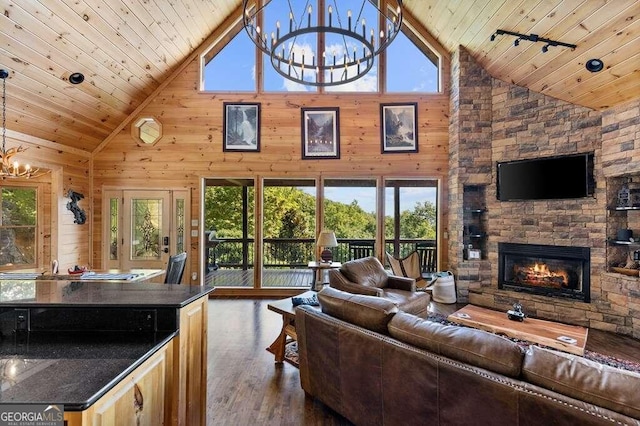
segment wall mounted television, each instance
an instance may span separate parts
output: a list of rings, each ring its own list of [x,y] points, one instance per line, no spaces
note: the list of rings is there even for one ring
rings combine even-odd
[[[595,187],[594,172],[593,152],[587,153],[502,162],[497,162],[497,199],[501,201],[535,200],[554,199],[572,199],[593,196]]]

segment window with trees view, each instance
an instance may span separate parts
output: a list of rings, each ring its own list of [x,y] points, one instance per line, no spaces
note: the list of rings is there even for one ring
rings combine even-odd
[[[402,256],[426,246],[436,251],[438,182],[434,180],[406,179],[392,179],[384,181],[384,212],[378,212],[379,179],[371,178],[285,179],[270,178],[254,183],[254,179],[207,179],[206,183],[204,209],[207,254],[205,275],[217,281],[207,283],[222,287],[253,287],[253,273],[241,273],[262,267],[262,287],[283,287],[308,286],[311,280],[307,264],[316,257],[315,232],[321,228],[335,231],[339,247],[331,247],[335,261],[343,262],[354,258],[352,247],[368,245],[376,256],[378,244],[383,244],[382,250]],[[262,228],[262,266],[254,263],[255,243],[255,197],[254,184],[262,186],[262,210],[259,216]],[[377,241],[378,226],[384,220],[385,241]],[[316,209],[318,196],[322,201],[322,217]],[[297,282],[293,277],[295,273],[301,278]],[[316,187],[316,182],[322,182],[322,188]]]
[[[308,263],[314,256],[316,224],[316,187],[314,179],[265,179],[263,186],[263,267],[266,273],[268,269],[277,269],[306,268]],[[282,283],[275,279],[266,281],[262,286],[282,286],[287,283]]]
[[[400,257],[406,256],[412,251],[416,249],[416,244],[425,241],[436,243],[437,227],[437,181],[431,180],[402,180],[386,180],[385,185],[385,247],[386,251]]]
[[[0,226],[0,269],[14,269],[30,267],[35,267],[37,262],[37,188],[29,187],[2,187],[0,191],[0,200],[2,204],[2,214]]]

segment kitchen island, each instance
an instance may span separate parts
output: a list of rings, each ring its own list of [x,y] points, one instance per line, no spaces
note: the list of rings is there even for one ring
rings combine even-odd
[[[205,425],[207,362],[207,319],[208,295],[214,288],[201,286],[103,282],[23,280],[18,281],[2,280],[0,284],[0,364],[1,380],[0,403],[63,404],[67,425],[118,424],[160,424]]]

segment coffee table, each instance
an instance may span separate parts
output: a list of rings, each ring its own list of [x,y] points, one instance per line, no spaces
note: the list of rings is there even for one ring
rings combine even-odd
[[[583,356],[587,338],[588,329],[584,327],[564,324],[556,322],[530,318],[526,318],[521,322],[508,319],[506,312],[502,312],[471,305],[466,306],[448,316],[449,321],[495,333],[544,345],[567,352]],[[568,340],[573,339],[575,343]]]
[[[270,352],[274,354],[276,363],[281,363],[284,361],[285,349],[286,345],[292,341],[298,340],[295,327],[295,308],[292,303],[292,298],[287,298],[285,299],[270,303],[267,306],[268,309],[281,315],[283,322],[280,333],[271,345],[266,349]],[[310,297],[318,294],[313,291],[307,291],[295,297]]]

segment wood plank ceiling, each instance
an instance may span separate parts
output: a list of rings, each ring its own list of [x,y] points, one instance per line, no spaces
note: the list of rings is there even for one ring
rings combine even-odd
[[[0,0],[4,11],[0,20],[0,67],[10,71],[7,87],[7,129],[91,152],[109,135],[241,4],[241,0],[48,0],[39,1]],[[602,109],[640,98],[640,1],[631,0],[405,0],[406,7],[451,53],[461,44],[495,77],[566,101],[596,109]],[[540,50],[544,44],[525,41],[514,47],[514,37],[504,35],[491,42],[490,37],[497,28],[525,34],[535,33],[543,37],[578,45],[575,50],[551,46],[546,54]],[[600,73],[589,73],[583,64],[590,58],[601,58],[606,68]],[[86,81],[79,85],[68,84],[69,75],[75,71],[84,73]]]

